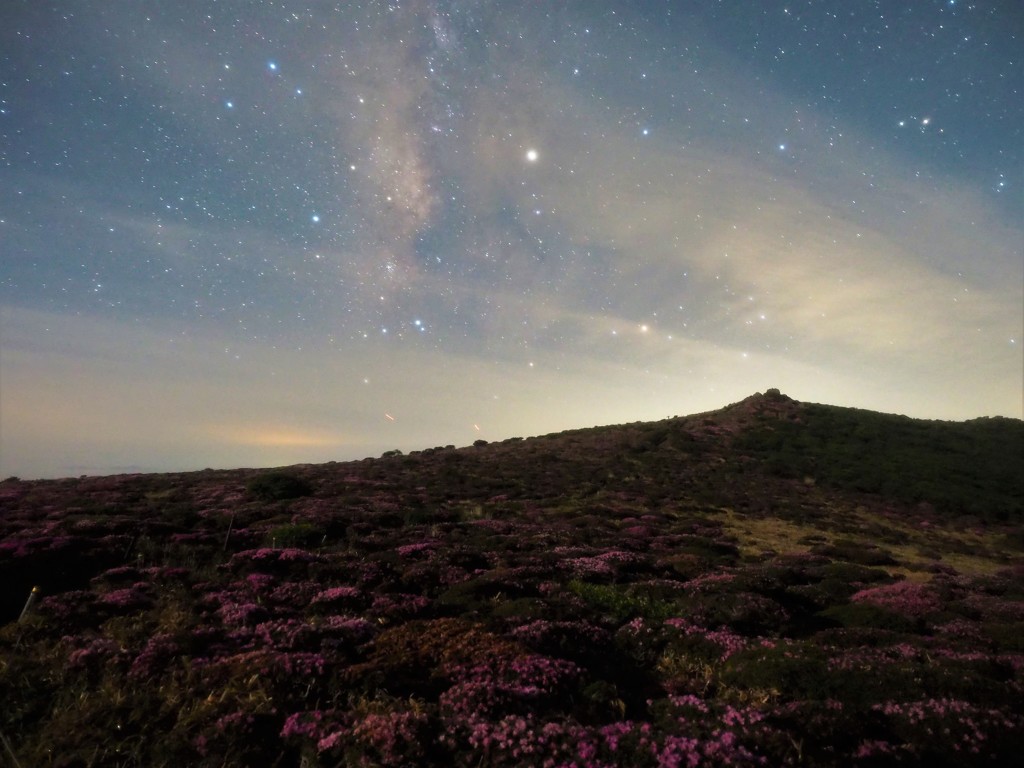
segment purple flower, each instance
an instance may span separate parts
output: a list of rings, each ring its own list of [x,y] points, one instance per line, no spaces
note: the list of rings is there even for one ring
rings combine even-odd
[[[918,617],[937,612],[942,608],[938,595],[927,585],[906,581],[900,581],[895,583],[861,590],[850,597],[851,602],[867,602],[910,617]]]
[[[146,645],[133,662],[128,674],[130,678],[142,680],[149,679],[158,675],[162,670],[175,656],[179,651],[179,646],[171,634],[161,633],[153,636],[147,641]]]
[[[335,603],[346,603],[360,598],[362,594],[358,588],[349,586],[339,586],[324,590],[313,597],[312,604]]]
[[[99,596],[99,604],[114,608],[125,609],[135,609],[145,607],[149,605],[151,601],[147,596],[140,591],[140,586],[146,586],[137,584],[130,587],[111,591]]]

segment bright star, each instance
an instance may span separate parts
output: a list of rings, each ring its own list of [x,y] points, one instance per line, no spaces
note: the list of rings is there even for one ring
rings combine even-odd
[[[311,221],[314,223],[319,223],[320,221],[320,216],[317,214],[313,214],[311,217]]]
[[[537,150],[531,148],[527,151],[525,156],[527,161],[532,163],[537,161],[539,157]]]

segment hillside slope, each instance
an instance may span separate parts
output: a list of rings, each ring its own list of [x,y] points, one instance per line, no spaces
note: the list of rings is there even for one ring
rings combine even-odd
[[[23,765],[630,765],[989,765],[1014,759],[1024,736],[1019,703],[1024,693],[1024,423],[1006,418],[944,423],[799,402],[771,390],[712,413],[640,423],[341,463],[283,468],[0,483],[0,734]]]

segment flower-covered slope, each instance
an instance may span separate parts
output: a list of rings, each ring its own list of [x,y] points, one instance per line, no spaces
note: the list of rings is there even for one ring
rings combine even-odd
[[[803,403],[770,391],[714,413],[668,420],[317,466],[0,483],[0,731],[4,761],[35,766],[406,766],[1005,765],[1017,758],[1024,739],[1024,531],[1019,467],[1024,429],[1011,419],[945,425]]]

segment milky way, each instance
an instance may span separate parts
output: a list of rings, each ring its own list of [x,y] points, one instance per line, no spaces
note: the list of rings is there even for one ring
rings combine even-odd
[[[527,2],[294,3],[90,1],[55,5],[21,0],[0,9],[0,419],[0,472],[34,476],[322,461],[701,411],[774,386],[798,398],[939,419],[1021,414],[1024,319],[1024,12],[1016,2]]]

